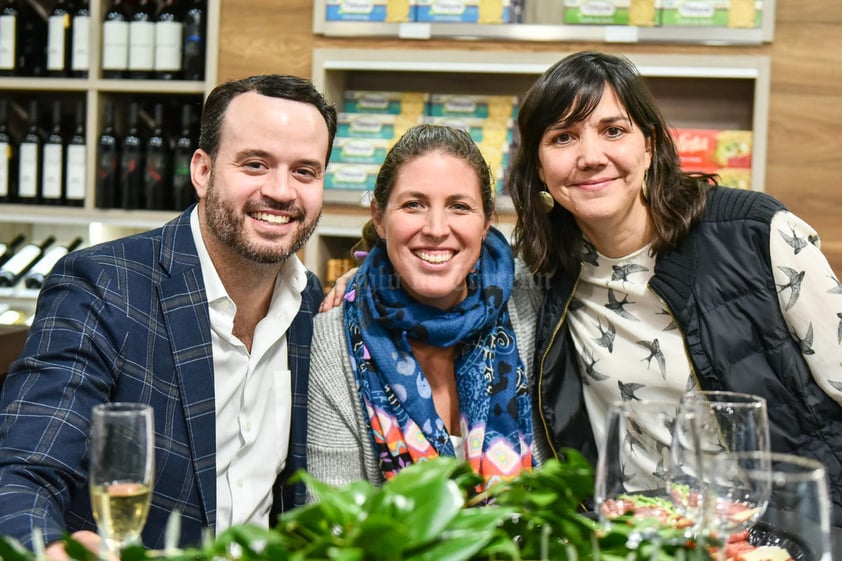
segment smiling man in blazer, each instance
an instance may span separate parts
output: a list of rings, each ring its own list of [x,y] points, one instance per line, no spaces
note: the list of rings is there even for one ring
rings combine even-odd
[[[200,543],[203,527],[219,532],[233,524],[249,522],[272,526],[276,513],[304,501],[304,490],[284,484],[291,473],[305,466],[307,378],[312,321],[322,297],[321,284],[295,256],[316,227],[321,211],[326,166],[336,129],[336,113],[309,81],[290,76],[264,75],[223,83],[210,93],[203,109],[199,147],[192,158],[191,175],[200,202],[159,229],[72,252],[58,263],[40,291],[37,310],[24,350],[7,375],[0,400],[0,532],[31,546],[32,531],[39,527],[53,557],[65,557],[60,540],[66,531],[94,548],[98,539],[90,505],[87,470],[89,428],[92,406],[108,401],[142,402],[153,406],[155,426],[155,482],[151,508],[142,539],[146,547],[162,548],[167,518],[174,509],[182,513],[181,545]]]

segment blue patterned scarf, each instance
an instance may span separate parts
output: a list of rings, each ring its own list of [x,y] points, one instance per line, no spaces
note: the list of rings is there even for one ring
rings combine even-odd
[[[522,470],[532,468],[532,420],[527,378],[519,356],[507,306],[514,278],[514,263],[507,240],[500,232],[491,228],[484,243],[479,261],[467,278],[468,296],[458,305],[445,311],[415,301],[403,290],[381,241],[369,254],[352,280],[346,293],[344,310],[349,344],[363,408],[370,422],[371,434],[382,471],[387,480],[408,464],[439,455],[455,455],[450,436],[435,410],[430,386],[411,350],[409,339],[444,348],[456,347],[457,352],[454,367],[460,411],[461,436],[465,439],[467,460],[489,485],[515,476]]]

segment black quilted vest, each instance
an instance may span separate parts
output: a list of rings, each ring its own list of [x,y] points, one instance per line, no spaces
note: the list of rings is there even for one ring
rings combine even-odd
[[[772,450],[814,458],[826,464],[834,506],[833,525],[842,527],[842,408],[816,385],[798,343],[789,332],[781,312],[769,257],[770,223],[773,215],[784,208],[777,200],[757,192],[718,188],[710,190],[705,216],[676,250],[664,253],[658,259],[650,287],[666,302],[683,334],[697,379],[702,389],[739,391],[760,395],[768,400]],[[554,279],[539,326],[536,366],[541,413],[550,443],[557,449],[564,446],[584,447],[587,455],[594,459],[592,443],[582,438],[591,431],[580,422],[585,417],[583,401],[569,393],[556,404],[551,397],[565,395],[558,390],[575,391],[578,374],[566,326],[553,338],[560,311],[568,299],[575,279],[568,278]]]

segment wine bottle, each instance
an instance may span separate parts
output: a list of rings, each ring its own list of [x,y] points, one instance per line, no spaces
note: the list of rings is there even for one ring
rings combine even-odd
[[[114,128],[114,107],[112,102],[106,100],[103,115],[103,127],[97,142],[96,195],[96,206],[101,209],[116,208],[120,206],[119,175],[119,158],[120,144]]]
[[[25,240],[25,236],[22,234],[17,234],[10,242],[6,243],[0,242],[0,267],[14,254],[16,248]]]
[[[90,66],[90,23],[91,19],[89,5],[89,0],[77,0],[77,4],[73,14],[71,25],[72,32],[71,51],[71,64],[70,75],[79,78],[84,78],[88,77]]]
[[[43,158],[41,200],[42,204],[57,205],[61,203],[64,189],[64,148],[65,142],[61,127],[62,112],[61,101],[54,99],[52,110],[51,128],[43,147]]]
[[[190,0],[184,16],[184,41],[182,71],[185,80],[203,80],[205,73],[206,14],[206,8],[204,0]]]
[[[41,196],[41,170],[43,153],[43,134],[38,121],[38,102],[32,99],[29,104],[28,129],[18,148],[19,159],[18,180],[18,201],[22,203],[38,203]]]
[[[161,103],[157,103],[154,108],[154,123],[152,132],[146,142],[146,167],[144,179],[144,208],[148,209],[163,210],[171,209],[171,177],[170,165],[171,148],[169,140],[163,131],[163,107]]]
[[[68,141],[66,149],[66,167],[65,178],[66,186],[64,203],[71,206],[83,206],[84,202],[87,174],[87,151],[85,133],[85,102],[81,100],[76,102],[75,125],[73,132]]]
[[[182,107],[181,122],[181,131],[175,141],[175,145],[173,161],[172,200],[173,210],[184,210],[196,200],[195,191],[191,178],[190,165],[196,145],[192,131],[192,106],[185,103]]]
[[[47,43],[47,13],[41,4],[27,0],[19,3],[19,27],[17,36],[18,42],[18,69],[17,74],[23,76],[46,76],[47,49],[44,47]]]
[[[104,78],[118,79],[123,78],[128,69],[129,23],[124,0],[113,0],[110,8],[104,17],[102,39],[102,72]]]
[[[3,0],[0,3],[0,76],[11,76],[16,74],[17,68],[17,40],[19,21],[19,13],[18,4],[19,0]]]
[[[130,102],[129,107],[126,133],[122,140],[122,148],[120,162],[120,180],[122,207],[126,209],[137,209],[142,208],[144,187],[143,143],[140,137],[139,126],[139,104],[135,102]]]
[[[42,256],[46,248],[50,246],[55,240],[54,236],[50,235],[44,240],[40,244],[32,243],[26,245],[19,250],[4,264],[0,268],[0,286],[10,287],[16,285],[20,280]]]
[[[8,120],[8,107],[9,101],[5,98],[0,98],[0,202],[12,202],[16,200],[17,196],[17,191],[16,187],[17,175],[16,168],[17,160],[14,156],[14,142],[11,135]]]
[[[155,74],[158,79],[181,79],[181,73],[183,42],[183,23],[175,7],[176,0],[163,0],[162,6],[157,16],[155,26]]]
[[[32,289],[40,289],[46,277],[50,272],[61,257],[77,248],[83,241],[81,237],[76,237],[69,243],[65,245],[54,245],[45,251],[42,256],[29,270],[22,278],[25,287]]]
[[[67,0],[57,0],[48,17],[47,60],[47,68],[49,76],[58,77],[64,77],[69,75],[72,51],[71,44],[72,33],[71,26],[71,8]]]
[[[146,79],[151,77],[154,69],[155,45],[155,26],[153,13],[150,4],[150,0],[140,0],[129,23],[129,40],[128,77],[138,79]]]

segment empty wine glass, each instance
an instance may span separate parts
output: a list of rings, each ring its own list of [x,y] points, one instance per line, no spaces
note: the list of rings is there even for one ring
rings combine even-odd
[[[789,454],[772,453],[767,456],[771,463],[770,470],[747,470],[746,477],[750,480],[768,481],[770,485],[768,505],[759,521],[751,530],[751,541],[760,546],[786,549],[789,558],[801,561],[831,561],[831,501],[826,467],[818,461]],[[758,453],[747,453],[748,458],[757,458]]]
[[[97,522],[99,533],[112,553],[119,555],[121,549],[127,545],[140,542],[140,534],[145,524],[150,505],[154,474],[154,437],[153,412],[151,406],[135,403],[106,403],[94,407],[92,416],[89,484],[93,514]]]
[[[748,479],[747,472],[769,473],[769,436],[768,419],[765,399],[754,395],[723,391],[691,392],[682,399],[678,415],[679,420],[691,420],[692,430],[682,431],[679,423],[673,439],[671,485],[682,483],[686,486],[688,500],[683,507],[699,522],[697,527],[720,543],[720,558],[725,559],[725,547],[731,535],[749,527],[757,521],[764,511],[768,497],[768,486],[762,478]],[[756,456],[748,457],[740,455],[747,452],[757,452]]]
[[[674,513],[669,501],[665,476],[667,472],[672,429],[677,407],[676,402],[643,400],[631,402],[615,402],[608,408],[604,437],[600,439],[599,455],[595,477],[595,502],[598,515],[602,524],[608,526],[616,522],[619,517],[631,513],[635,528],[630,535],[629,546],[634,547],[643,539],[656,540],[663,525],[676,523],[671,518]]]

